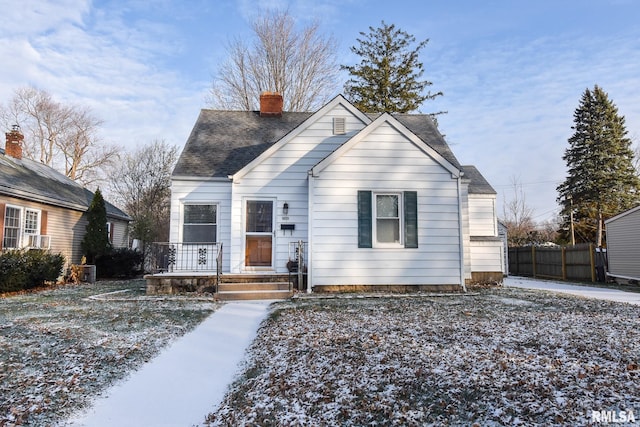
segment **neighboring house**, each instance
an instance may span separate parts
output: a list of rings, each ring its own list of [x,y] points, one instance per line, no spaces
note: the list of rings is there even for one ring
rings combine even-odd
[[[262,94],[260,112],[202,110],[173,172],[172,184],[170,241],[184,245],[211,242],[222,244],[222,272],[237,274],[263,272],[286,273],[292,245],[299,241],[305,242],[308,291],[340,291],[367,289],[463,290],[466,282],[488,280],[501,281],[504,272],[503,247],[498,235],[496,212],[496,193],[475,167],[460,164],[427,114],[364,114],[339,95],[314,113],[282,112],[282,97],[277,94]],[[179,252],[174,266],[180,269]]]
[[[502,243],[503,247],[503,271],[505,276],[509,275],[508,265],[509,267],[508,250],[508,229],[505,223],[498,219],[498,235]]]
[[[0,250],[27,248],[38,248],[49,249],[53,252],[64,254],[67,264],[79,263],[82,257],[81,242],[84,236],[87,223],[86,213],[94,194],[66,176],[41,163],[22,157],[22,142],[24,138],[16,125],[12,131],[6,134],[5,150],[0,149]],[[114,247],[128,247],[128,225],[132,218],[106,201],[109,237]]]
[[[608,260],[608,275],[618,279],[640,281],[640,206],[637,206],[605,221],[606,227],[607,254]]]

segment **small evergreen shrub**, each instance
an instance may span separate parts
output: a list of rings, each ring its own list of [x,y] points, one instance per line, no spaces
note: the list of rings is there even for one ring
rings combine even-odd
[[[109,251],[108,253],[101,255],[96,258],[96,275],[100,278],[130,278],[138,276],[142,272],[141,267],[143,258],[141,252],[126,248],[117,248]]]
[[[65,261],[63,254],[54,254],[44,250],[13,250],[0,253],[0,292],[10,292],[30,289],[42,286],[47,282],[55,282],[61,275]]]

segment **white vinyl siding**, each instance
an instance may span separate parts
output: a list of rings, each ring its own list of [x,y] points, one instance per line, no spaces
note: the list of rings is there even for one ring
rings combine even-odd
[[[273,244],[275,248],[273,265],[276,272],[284,274],[288,271],[286,267],[289,257],[289,243],[308,240],[308,171],[315,165],[345,142],[357,131],[364,127],[364,123],[341,105],[337,105],[325,115],[312,123],[298,135],[251,169],[233,185],[231,221],[232,221],[231,240],[231,272],[240,272],[244,270],[244,228],[246,200],[265,198],[274,198],[275,219]],[[341,135],[333,135],[333,117],[343,117],[348,133]],[[294,224],[295,230],[281,230],[281,224]],[[285,201],[288,205],[288,214],[284,216],[283,209]]]
[[[481,195],[469,194],[469,216],[470,236],[497,236],[497,224],[495,208],[495,195]]]
[[[496,241],[476,241],[472,240],[470,243],[471,261],[471,270],[474,272],[497,272],[506,273],[506,267],[503,263],[504,257],[504,250],[502,241],[496,239]]]
[[[312,275],[313,285],[349,285],[422,284],[453,285],[460,284],[460,234],[458,182],[449,171],[422,151],[390,125],[382,124],[364,139],[331,163],[313,179],[313,198]],[[357,194],[358,190],[372,190],[374,194],[400,194],[404,191],[417,191],[418,248],[358,248],[358,231]]]
[[[173,179],[171,187],[171,199],[170,232],[169,241],[173,243],[183,242],[183,234],[182,211],[184,204],[205,204],[216,205],[217,220],[216,237],[217,242],[223,244],[223,262],[222,268],[224,272],[230,272],[230,253],[231,241],[230,237],[231,187],[231,181],[198,181],[187,179]]]

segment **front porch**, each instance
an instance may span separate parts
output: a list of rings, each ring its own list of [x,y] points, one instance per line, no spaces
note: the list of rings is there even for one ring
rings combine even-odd
[[[145,276],[147,294],[154,295],[188,293],[200,293],[213,294],[217,300],[280,300],[289,298],[297,291],[305,291],[306,281],[304,254],[304,242],[297,242],[292,248],[287,266],[289,273],[283,274],[269,271],[234,273],[223,273],[223,243],[154,243],[146,261],[146,270],[152,273]],[[298,272],[298,265],[303,265],[303,271]],[[302,287],[297,283],[303,283]]]

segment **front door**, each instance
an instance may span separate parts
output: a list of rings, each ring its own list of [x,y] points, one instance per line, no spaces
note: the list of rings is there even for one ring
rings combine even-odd
[[[246,200],[246,207],[245,254],[245,267],[272,267],[273,251],[273,233],[274,213],[272,200]]]

